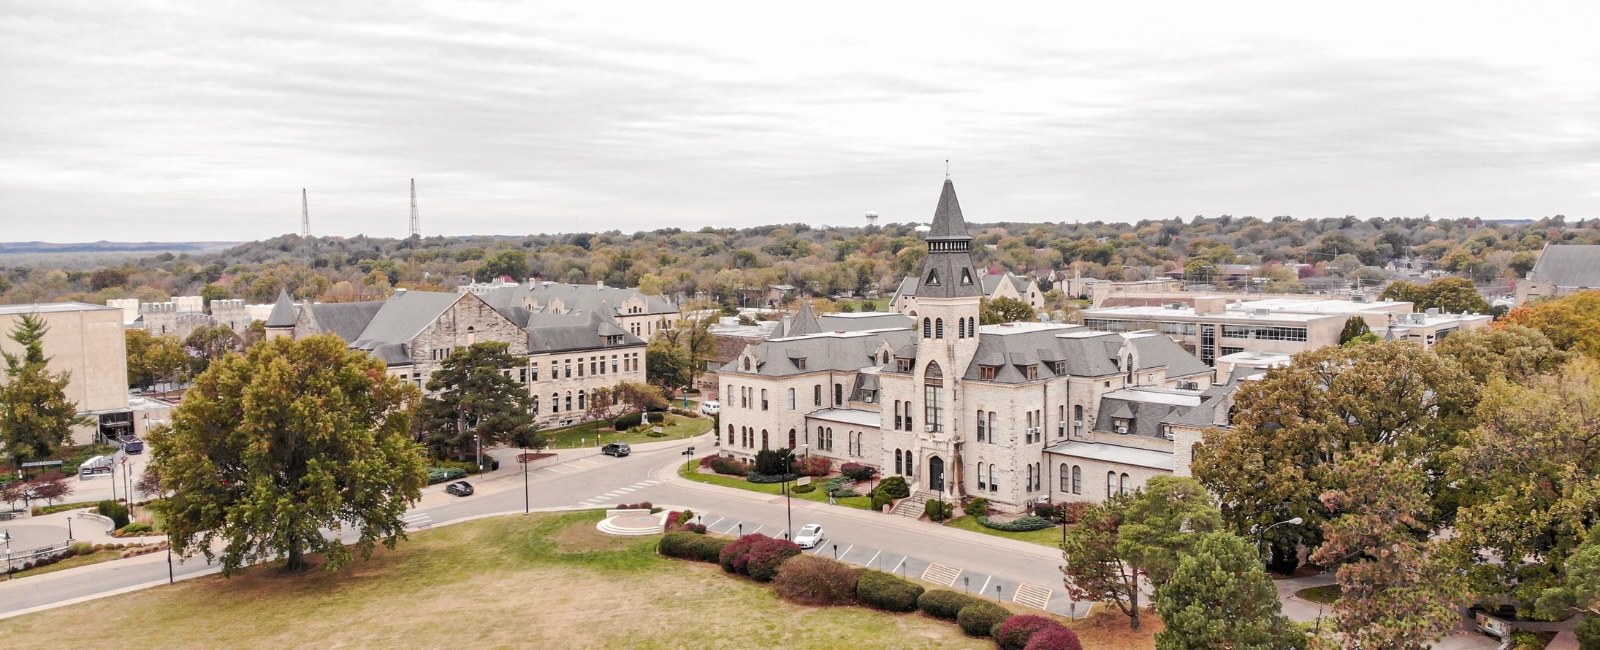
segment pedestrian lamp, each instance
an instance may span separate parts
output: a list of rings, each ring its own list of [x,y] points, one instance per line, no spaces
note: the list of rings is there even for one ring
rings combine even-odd
[[[70,515],[67,519],[68,535],[68,542],[74,541],[72,529],[72,521]]]
[[[1269,526],[1258,535],[1258,558],[1264,555],[1264,547],[1265,535],[1273,528],[1283,525],[1299,525],[1303,523],[1303,518],[1299,517],[1295,517],[1288,520],[1278,522]]]

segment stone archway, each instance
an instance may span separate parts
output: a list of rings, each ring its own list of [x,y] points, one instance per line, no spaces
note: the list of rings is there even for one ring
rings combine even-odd
[[[937,492],[944,492],[945,470],[945,463],[940,456],[935,455],[930,457],[928,461],[928,489]]]

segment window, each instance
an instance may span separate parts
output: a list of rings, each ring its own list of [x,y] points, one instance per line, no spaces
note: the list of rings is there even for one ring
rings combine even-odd
[[[907,358],[896,358],[896,369],[898,372],[907,373],[911,372],[912,360]]]
[[[895,449],[895,472],[897,476],[903,474],[903,466],[902,451],[899,449]]]
[[[1034,478],[1034,469],[1032,465],[1026,466],[1025,490],[1031,491],[1033,486]]]
[[[519,383],[525,384],[528,383],[528,368],[521,368],[519,375]]]
[[[998,431],[996,425],[996,413],[992,411],[987,412],[988,418],[988,426],[990,433],[990,443],[998,443]]]
[[[797,433],[795,429],[791,428],[788,434],[788,449],[793,450],[797,448]]]
[[[968,329],[969,335],[973,337],[977,337],[978,333],[977,327],[976,323],[975,318],[970,317],[967,319],[968,325]]]
[[[962,339],[966,338],[966,319],[957,319],[958,325],[958,338]]]
[[[1222,338],[1229,338],[1263,340],[1292,341],[1306,341],[1307,331],[1305,327],[1256,326],[1222,325]]]
[[[573,394],[569,391],[565,396],[565,410],[569,412],[573,410]]]
[[[822,406],[822,388],[820,384],[814,386],[814,406]]]
[[[1128,474],[1124,473],[1120,475],[1120,485],[1119,487],[1120,493],[1125,494],[1129,491],[1130,478]]]
[[[963,267],[962,272],[961,285],[970,285],[974,283],[970,269]]]
[[[578,393],[577,406],[578,410],[586,410],[586,395],[585,391],[581,390]]]
[[[618,372],[618,355],[612,355],[611,360],[611,372],[614,374]]]
[[[735,434],[734,425],[730,424],[728,427],[728,439],[727,443],[731,446],[735,443]]]
[[[925,282],[926,285],[931,286],[939,286],[940,282],[936,268],[930,271],[930,272]]]
[[[1245,350],[1240,347],[1221,346],[1219,355],[1224,356],[1241,353]]]
[[[1034,481],[1033,490],[1036,491],[1042,489],[1042,464],[1037,462],[1034,465]]]
[[[932,338],[932,330],[931,319],[925,317],[922,324],[923,334],[923,338]]]
[[[988,478],[989,488],[991,492],[996,492],[998,488],[995,477],[995,465],[991,463],[988,469]]]
[[[906,450],[905,455],[905,460],[906,464],[905,471],[906,476],[915,476],[915,460],[910,450]]]
[[[997,374],[998,367],[989,365],[980,365],[979,370],[979,378],[982,380],[994,380]]]
[[[837,406],[844,404],[842,385],[841,383],[834,384],[833,405]]]
[[[982,490],[987,487],[987,483],[985,479],[984,464],[980,462],[977,466],[978,489]]]
[[[1117,477],[1116,472],[1108,472],[1107,479],[1106,498],[1109,499],[1116,495]]]
[[[1068,465],[1064,463],[1059,466],[1060,491],[1063,493],[1070,493],[1069,474]]]
[[[787,393],[788,403],[788,409],[792,411],[795,410],[797,406],[796,401],[796,390],[793,388],[789,388]]]
[[[539,366],[538,362],[530,362],[529,372],[530,380],[534,382],[539,381]]]
[[[977,414],[977,425],[976,430],[978,442],[985,442],[987,430],[984,411],[978,409]]]
[[[1030,380],[1037,379],[1037,364],[1030,364],[1025,366],[1024,367],[1024,374],[1026,379]]]
[[[824,429],[824,434],[821,440],[819,440],[819,448],[828,451],[833,451],[833,432],[830,426],[829,428]]]
[[[570,359],[566,359],[564,362],[564,378],[572,378],[572,368]]]
[[[539,411],[539,399],[537,395],[531,396],[531,403],[530,412],[534,415],[538,415]]]
[[[942,318],[935,319],[935,339],[944,339],[944,324]]]
[[[899,400],[895,400],[893,404],[894,417],[893,426],[894,430],[902,430],[904,422],[901,407],[902,402]]]
[[[769,434],[767,430],[763,429],[761,432],[761,450],[769,450]]]
[[[1073,465],[1071,472],[1072,481],[1071,484],[1071,492],[1074,494],[1081,494],[1081,466]]]
[[[588,363],[589,365],[589,371],[590,375],[594,375],[601,374],[597,370],[597,361],[598,357],[591,357]],[[580,371],[580,377],[581,375],[581,369]]]
[[[761,398],[760,402],[762,411],[769,411],[768,390],[766,389],[761,389]]]
[[[942,378],[942,372],[937,362],[930,362],[925,371],[924,393],[924,419],[927,430],[931,432],[937,432],[942,430],[943,383]]]
[[[560,411],[559,404],[559,394],[553,393],[550,398],[551,412],[554,413],[558,413]]]

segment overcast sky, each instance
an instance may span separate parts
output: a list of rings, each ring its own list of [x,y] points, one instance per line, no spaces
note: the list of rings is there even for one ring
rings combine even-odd
[[[246,240],[300,230],[300,188],[308,188],[313,234],[404,236],[409,225],[408,178],[417,178],[424,234],[507,234],[793,223],[860,225],[870,209],[886,223],[929,220],[948,160],[969,221],[1082,221],[1232,215],[1488,217],[1600,217],[1600,3],[1289,3],[762,3],[572,3],[560,10],[529,9],[518,3],[8,1],[0,2],[0,241]]]

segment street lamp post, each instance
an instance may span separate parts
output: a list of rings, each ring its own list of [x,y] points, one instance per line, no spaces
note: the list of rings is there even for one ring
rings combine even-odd
[[[531,505],[529,491],[528,467],[529,461],[526,448],[524,447],[518,459],[522,461],[524,478],[525,514],[531,513]]]
[[[1258,557],[1264,556],[1264,547],[1265,535],[1273,528],[1283,525],[1299,525],[1303,523],[1303,518],[1299,517],[1295,517],[1290,519],[1272,524],[1262,531],[1258,536]]]

